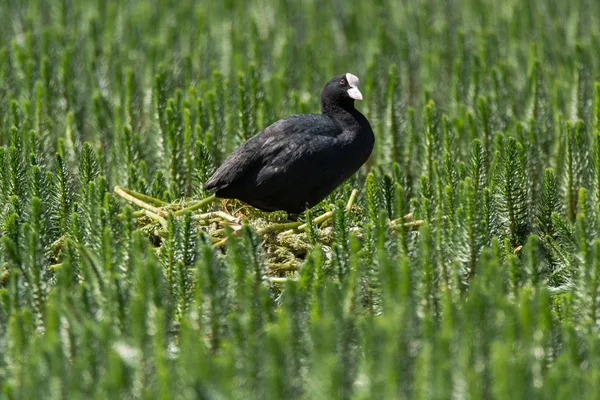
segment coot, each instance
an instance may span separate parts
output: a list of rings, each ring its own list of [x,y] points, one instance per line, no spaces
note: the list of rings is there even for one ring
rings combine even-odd
[[[258,133],[234,150],[204,185],[205,190],[215,191],[217,197],[238,199],[264,211],[284,210],[291,214],[297,214],[317,204],[360,168],[371,154],[374,144],[374,134],[366,117],[354,108],[354,100],[362,100],[362,95],[358,88],[360,79],[349,73],[330,79],[323,89],[321,95],[321,114],[306,114],[294,115],[276,122]]]

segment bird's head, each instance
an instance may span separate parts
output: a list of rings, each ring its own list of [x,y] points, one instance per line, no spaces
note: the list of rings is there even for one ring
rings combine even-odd
[[[363,97],[359,89],[359,78],[351,73],[346,73],[346,74],[334,77],[324,86],[321,96],[323,102],[333,102],[345,108],[347,106],[353,106],[355,100],[362,100]]]

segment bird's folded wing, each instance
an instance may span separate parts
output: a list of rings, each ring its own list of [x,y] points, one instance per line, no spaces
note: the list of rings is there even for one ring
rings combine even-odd
[[[321,115],[308,115],[290,116],[273,124],[250,139],[235,150],[231,154],[204,185],[205,190],[224,190],[235,185],[238,190],[248,185],[248,189],[267,180],[271,175],[287,169],[290,164],[298,164],[297,161],[303,157],[311,158],[312,154],[317,153],[328,147],[335,141],[335,137],[341,133],[341,128],[328,118]]]
[[[204,190],[219,190],[224,189],[231,185],[244,179],[250,174],[256,174],[256,171],[260,170],[262,163],[262,158],[259,153],[258,147],[251,145],[248,142],[243,146],[238,147],[221,165],[204,185]]]

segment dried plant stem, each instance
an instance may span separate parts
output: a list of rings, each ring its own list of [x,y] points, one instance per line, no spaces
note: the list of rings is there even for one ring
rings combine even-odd
[[[194,219],[199,220],[206,220],[214,218],[220,218],[228,222],[233,223],[241,223],[240,219],[226,213],[222,211],[212,211],[214,212],[210,212],[194,216]]]
[[[159,207],[167,206],[169,203],[165,202],[161,200],[141,193],[137,192],[125,187],[122,187],[118,186],[122,191],[149,204]]]
[[[392,225],[390,221],[390,227],[393,228],[398,229],[400,226],[412,228],[416,228],[415,229],[421,226],[425,223],[423,220],[415,220],[417,221],[408,222],[401,225],[400,224],[396,224]]]
[[[348,201],[346,205],[345,210],[346,212],[350,211],[355,201],[358,194],[358,189],[353,189],[351,193]]]
[[[227,243],[228,237],[226,237],[222,239],[215,243],[215,247],[220,248],[224,246]]]
[[[195,211],[196,210],[216,200],[216,195],[212,195],[188,207],[179,210],[175,212],[175,216],[180,216],[187,212]]]
[[[154,220],[160,223],[163,229],[167,230],[167,223],[166,219],[159,215],[148,210],[143,210],[145,211],[145,215]]]
[[[393,220],[389,223],[392,227],[396,225],[398,225],[402,223],[406,220],[407,221],[412,221],[413,217],[413,213],[410,213],[404,216]]]
[[[144,210],[137,210],[139,211],[134,211],[133,213],[133,217],[135,218],[139,218],[145,215],[145,214]]]
[[[115,193],[123,198],[129,202],[138,206],[142,208],[147,211],[149,211],[156,215],[165,217],[168,214],[163,210],[153,206],[145,201],[131,194],[125,189],[119,186],[115,186],[114,191]]]
[[[298,280],[296,279],[284,277],[267,277],[268,281],[272,283],[283,284],[284,284],[289,280]]]
[[[269,233],[276,232],[284,230],[293,229],[300,227],[302,223],[300,222],[290,222],[288,223],[272,224],[263,228],[257,230],[257,234],[264,235]]]

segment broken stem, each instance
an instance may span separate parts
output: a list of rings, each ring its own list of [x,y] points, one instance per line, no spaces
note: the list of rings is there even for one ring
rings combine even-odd
[[[283,230],[293,229],[297,228],[301,226],[301,222],[290,222],[288,223],[272,224],[265,227],[257,230],[258,234],[262,235]]]
[[[224,246],[227,243],[228,237],[225,237],[225,238],[215,243],[215,247],[219,248]]]
[[[226,213],[222,211],[212,211],[214,212],[210,212],[194,216],[194,219],[201,220],[207,220],[213,218],[218,217],[222,219],[231,223],[240,223],[240,222],[239,218],[237,218]]]
[[[166,219],[159,215],[148,210],[143,210],[145,211],[145,215],[154,220],[160,223],[164,230],[165,229],[166,231],[167,227],[167,223]]]
[[[179,210],[175,212],[175,216],[180,216],[187,212],[190,212],[198,209],[207,204],[208,204],[216,199],[216,195],[212,195],[188,207]]]
[[[133,212],[133,217],[135,218],[139,218],[145,215],[145,214],[144,210],[140,210]]]
[[[345,210],[346,212],[350,211],[352,207],[354,204],[356,197],[358,193],[358,189],[353,189],[351,193],[348,201],[346,205]]]
[[[138,206],[158,216],[165,216],[167,215],[165,211],[155,207],[129,193],[123,188],[119,186],[115,186],[114,192],[129,202]]]
[[[156,198],[137,192],[125,187],[120,187],[124,192],[147,203],[155,206],[160,207],[168,205],[168,203]]]
[[[397,229],[398,229],[401,227],[417,228],[424,224],[425,222],[422,220],[416,220],[416,221],[404,223],[400,225],[400,224],[391,225],[393,221],[390,222],[390,227]]]
[[[413,218],[413,213],[410,213],[404,216],[393,220],[389,222],[390,226],[394,226],[403,223],[404,220],[409,221],[411,221]]]
[[[272,283],[284,284],[288,281],[297,281],[297,279],[284,277],[267,277],[267,280]]]

